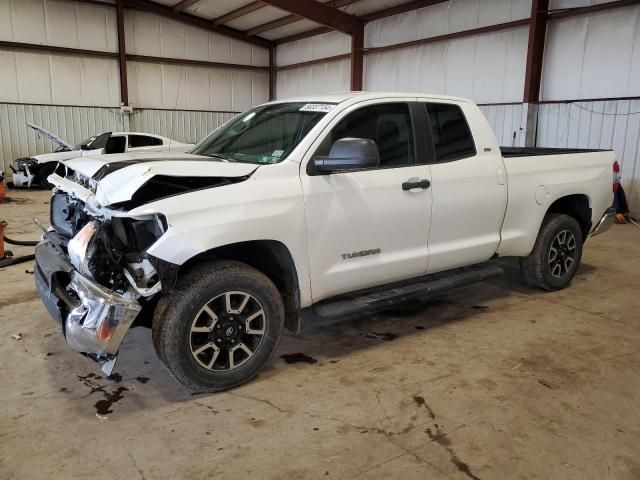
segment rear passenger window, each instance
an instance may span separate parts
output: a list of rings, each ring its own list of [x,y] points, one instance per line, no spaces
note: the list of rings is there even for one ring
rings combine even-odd
[[[437,162],[445,162],[457,160],[470,157],[476,155],[475,144],[467,122],[462,111],[458,105],[446,104],[428,103],[427,108],[431,129],[434,148]]]
[[[162,145],[162,140],[157,138],[144,135],[129,135],[129,148],[143,147],[152,146]]]

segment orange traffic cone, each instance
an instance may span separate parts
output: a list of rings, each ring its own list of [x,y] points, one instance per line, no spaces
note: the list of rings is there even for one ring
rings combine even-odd
[[[0,203],[4,202],[6,199],[6,191],[3,178],[0,175]]]

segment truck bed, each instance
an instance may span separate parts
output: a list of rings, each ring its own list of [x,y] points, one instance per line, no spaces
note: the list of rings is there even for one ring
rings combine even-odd
[[[587,153],[607,151],[610,150],[594,149],[580,149],[558,148],[530,147],[507,147],[501,146],[500,149],[503,157],[513,157],[532,156],[555,155],[579,153]]]

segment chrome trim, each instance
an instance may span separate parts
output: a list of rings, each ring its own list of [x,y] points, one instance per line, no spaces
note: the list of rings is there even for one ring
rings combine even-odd
[[[125,335],[140,311],[141,307],[136,300],[106,289],[74,271],[69,287],[79,298],[80,304],[69,312],[65,320],[65,334],[67,342],[75,351],[94,354],[99,356],[116,354]]]
[[[609,207],[604,213],[597,225],[591,230],[590,236],[595,236],[605,232],[609,229],[614,222],[616,211],[614,207]]]

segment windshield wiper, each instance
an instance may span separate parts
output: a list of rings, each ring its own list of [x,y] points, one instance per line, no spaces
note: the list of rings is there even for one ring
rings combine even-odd
[[[204,155],[209,157],[218,158],[226,162],[233,161],[235,160],[229,156],[225,154],[217,153],[206,153],[208,154],[204,154]]]

